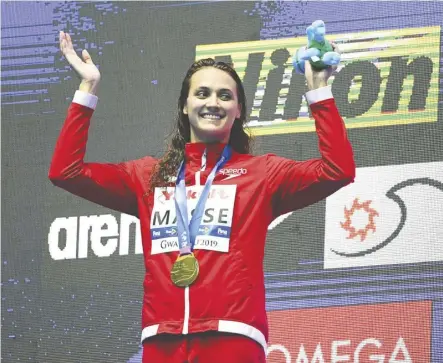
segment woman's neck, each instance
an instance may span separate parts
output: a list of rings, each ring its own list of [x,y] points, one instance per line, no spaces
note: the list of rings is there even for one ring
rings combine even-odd
[[[229,142],[229,135],[223,138],[218,137],[214,136],[213,138],[205,136],[206,137],[200,137],[192,132],[191,131],[190,139],[190,143],[196,143],[213,144],[217,144],[221,143],[226,144]]]

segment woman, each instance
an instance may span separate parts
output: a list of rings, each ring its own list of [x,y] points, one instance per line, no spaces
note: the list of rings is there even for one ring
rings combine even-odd
[[[145,262],[144,296],[142,314],[143,362],[166,363],[170,362],[231,363],[265,362],[268,333],[263,272],[264,245],[268,224],[278,216],[317,202],[354,180],[355,170],[352,148],[347,138],[345,128],[327,84],[332,69],[316,72],[306,63],[306,78],[309,90],[306,96],[316,123],[321,158],[300,162],[287,159],[271,154],[256,156],[249,155],[249,137],[243,128],[246,121],[246,102],[243,86],[237,74],[229,65],[209,59],[195,62],[186,74],[179,99],[177,127],[167,153],[160,161],[151,157],[115,164],[85,163],[84,158],[89,123],[97,102],[96,91],[101,76],[85,49],[82,54],[83,60],[74,52],[70,35],[60,32],[60,50],[82,80],[67,113],[67,117],[56,145],[48,177],[56,185],[89,200],[118,211],[138,216],[140,220]]]

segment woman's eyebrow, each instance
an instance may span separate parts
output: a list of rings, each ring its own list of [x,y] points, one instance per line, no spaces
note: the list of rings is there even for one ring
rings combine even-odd
[[[233,93],[233,91],[231,89],[227,88],[222,88],[217,91],[219,92],[226,92]],[[207,91],[210,90],[210,87],[204,86],[200,86],[195,89],[197,90],[203,90]]]
[[[225,91],[232,93],[233,91],[231,89],[227,88],[223,88],[219,90],[222,92],[227,92]]]

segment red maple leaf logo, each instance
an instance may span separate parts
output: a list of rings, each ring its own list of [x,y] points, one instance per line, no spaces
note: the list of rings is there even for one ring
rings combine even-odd
[[[379,216],[379,213],[374,209],[369,206],[373,202],[370,200],[360,203],[358,198],[355,198],[352,205],[351,209],[344,208],[345,221],[340,223],[343,229],[349,232],[347,239],[352,239],[360,235],[360,240],[361,242],[365,240],[368,232],[371,230],[375,233],[376,229],[374,220],[375,216]],[[368,215],[368,222],[365,227],[365,228],[357,230],[351,223],[351,218],[357,210],[364,210]]]

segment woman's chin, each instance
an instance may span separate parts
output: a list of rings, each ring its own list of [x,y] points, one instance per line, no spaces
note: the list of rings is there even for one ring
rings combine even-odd
[[[231,130],[221,127],[219,126],[221,125],[217,125],[211,124],[213,125],[205,125],[204,127],[200,127],[198,131],[194,133],[197,137],[198,134],[198,139],[204,142],[222,142],[229,139],[230,131]]]
[[[198,124],[202,128],[210,126],[217,126],[219,127],[226,123],[225,118],[217,119],[210,119],[199,117]]]

